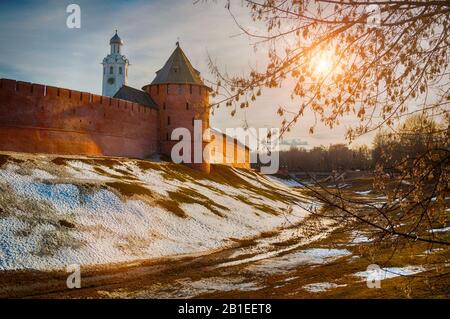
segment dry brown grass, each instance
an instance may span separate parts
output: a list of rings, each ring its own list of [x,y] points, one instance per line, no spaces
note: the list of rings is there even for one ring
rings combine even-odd
[[[7,163],[9,158],[11,157],[8,155],[0,154],[0,168],[4,166],[3,165]]]
[[[113,190],[117,192],[121,195],[126,198],[130,198],[136,195],[139,196],[139,195],[146,196],[150,198],[154,198],[154,192],[153,192],[149,189],[143,185],[136,183],[132,183],[116,181],[111,181],[113,182],[105,182],[106,186]]]
[[[159,198],[155,202],[157,205],[166,210],[173,213],[177,216],[183,218],[187,218],[188,216],[183,209],[180,208],[180,204],[176,201]]]

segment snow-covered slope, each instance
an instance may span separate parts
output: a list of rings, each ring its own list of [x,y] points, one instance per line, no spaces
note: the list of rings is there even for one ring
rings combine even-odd
[[[90,265],[120,262],[180,254],[201,253],[231,245],[236,238],[244,238],[300,221],[307,213],[295,203],[303,201],[300,196],[289,188],[253,172],[217,166],[210,176],[183,166],[167,163],[114,158],[62,157],[8,153],[0,153],[0,270],[17,269],[59,269],[71,264]]]
[[[305,185],[303,185],[297,181],[291,178],[283,178],[272,175],[268,175],[269,178],[277,182],[289,187],[302,187]]]

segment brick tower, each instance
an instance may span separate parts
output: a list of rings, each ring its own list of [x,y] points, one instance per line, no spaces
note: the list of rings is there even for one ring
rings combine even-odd
[[[171,156],[172,147],[178,142],[171,139],[171,135],[173,130],[181,127],[186,128],[190,131],[192,138],[190,167],[209,173],[210,169],[209,158],[202,158],[202,163],[194,163],[194,141],[202,146],[202,151],[207,148],[210,141],[207,132],[209,132],[209,89],[203,82],[198,71],[193,67],[177,42],[175,49],[163,67],[163,68],[156,72],[156,76],[152,83],[141,88],[147,92],[159,107],[160,113],[160,137],[159,135],[161,155]],[[201,137],[194,135],[194,120],[201,120],[202,124],[201,133]]]

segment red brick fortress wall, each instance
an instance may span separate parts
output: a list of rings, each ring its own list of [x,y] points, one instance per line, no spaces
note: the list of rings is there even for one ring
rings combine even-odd
[[[211,163],[229,165],[238,168],[250,169],[250,152],[249,148],[239,143],[237,139],[230,137],[225,134],[214,131],[213,130],[212,134],[211,151]]]
[[[22,152],[79,155],[94,155],[117,156],[144,158],[158,152],[158,111],[145,106],[127,101],[66,89],[5,79],[0,79],[0,150]]]

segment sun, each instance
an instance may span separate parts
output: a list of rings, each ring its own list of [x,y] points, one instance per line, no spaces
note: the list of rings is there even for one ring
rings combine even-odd
[[[332,72],[335,72],[334,55],[330,51],[326,50],[322,50],[317,52],[311,56],[310,65],[310,69],[313,74],[319,78],[326,77]]]
[[[315,71],[315,72],[322,76],[328,74],[332,69],[333,64],[330,58],[325,56],[321,56],[318,60],[315,66],[314,65]]]

